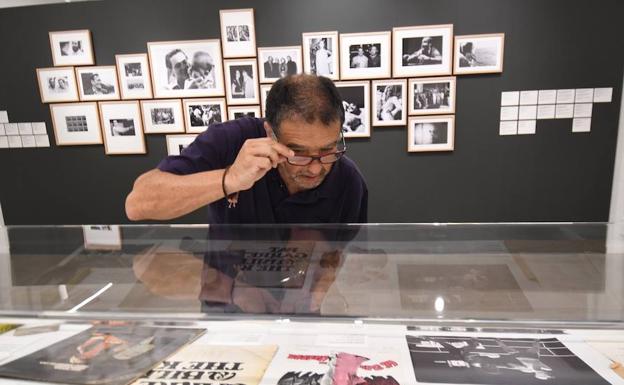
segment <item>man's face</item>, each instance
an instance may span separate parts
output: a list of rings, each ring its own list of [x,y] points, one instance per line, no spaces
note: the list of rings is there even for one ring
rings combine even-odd
[[[188,69],[189,67],[186,56],[183,52],[179,52],[172,56],[171,56],[170,60],[171,66],[175,74],[178,79],[186,79],[188,76]]]
[[[279,142],[285,145],[294,151],[296,155],[309,156],[317,156],[326,154],[336,152],[337,148],[337,143],[340,137],[340,122],[336,121],[327,126],[318,121],[310,124],[300,119],[294,120],[285,120],[281,123],[279,131]],[[322,164],[319,160],[315,160],[306,166],[300,166],[292,165],[287,162],[283,163],[279,166],[282,177],[286,179],[286,183],[294,186],[297,191],[312,189],[320,185],[331,169],[333,164]],[[267,127],[269,123],[265,123]]]
[[[376,56],[377,54],[377,50],[376,46],[372,46],[370,49],[370,53],[372,56]]]
[[[101,80],[99,76],[100,75],[95,74],[92,79],[92,83],[93,85],[97,85],[101,84]]]
[[[358,48],[358,54],[359,56],[363,56],[364,55],[364,51],[363,48],[359,47],[361,48]]]
[[[431,40],[426,38],[422,40],[422,49],[428,52],[431,47]]]

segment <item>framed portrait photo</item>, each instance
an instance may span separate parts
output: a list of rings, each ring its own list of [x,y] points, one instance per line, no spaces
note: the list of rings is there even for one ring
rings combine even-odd
[[[454,70],[454,74],[502,73],[503,69],[504,47],[504,33],[497,33],[495,34],[465,35],[455,36]]]
[[[265,85],[260,85],[261,105],[261,107],[262,117],[266,117],[266,106],[268,95],[273,85],[269,84],[263,84]]]
[[[215,98],[211,99],[187,99],[183,100],[183,106],[185,119],[186,133],[200,133],[206,130],[210,125],[224,122],[227,115],[227,111],[225,99],[221,98]]]
[[[220,10],[221,35],[223,44],[223,54],[224,58],[233,58],[256,57],[256,41],[255,32],[254,11],[252,7],[247,9],[236,9]]]
[[[68,103],[50,104],[51,118],[55,136],[57,146],[82,145],[95,145],[102,144],[102,138],[97,103],[92,102],[86,103]]]
[[[152,88],[150,76],[149,64],[147,54],[142,53],[140,54],[132,54],[116,55],[116,60],[121,97],[123,99],[152,99]]]
[[[95,64],[90,30],[73,30],[71,31],[61,31],[49,32],[49,38],[51,47],[53,62],[53,66],[72,66],[91,65]]]
[[[84,225],[83,227],[84,248],[88,250],[122,250],[122,245],[121,230],[119,225]]]
[[[436,25],[393,28],[393,77],[414,77],[452,75],[452,61],[453,25]]]
[[[345,138],[362,137],[370,137],[371,133],[370,116],[370,83],[367,81],[341,81],[335,83],[341,96],[343,105],[345,112],[345,120],[342,127],[343,133]]]
[[[326,77],[335,80],[339,80],[339,44],[337,31],[331,31],[329,32],[314,32],[302,34],[302,44],[304,72],[307,73]]]
[[[42,103],[73,102],[79,100],[78,90],[76,82],[75,72],[73,67],[55,67],[53,68],[38,68],[36,69],[41,99]]]
[[[198,134],[186,134],[182,135],[166,135],[167,148],[167,152],[169,156],[176,156],[181,154],[183,150],[191,144],[196,138]]]
[[[163,42],[148,42],[148,51],[152,80],[154,98],[212,97],[224,95],[223,73],[220,41],[216,39],[210,40],[173,41]]]
[[[257,63],[256,59],[233,59],[231,60],[224,60],[224,64],[226,77],[226,93],[228,105],[260,104],[260,99],[258,89],[258,78]]]
[[[114,66],[94,66],[90,67],[76,67],[76,75],[80,100],[85,101],[116,100],[120,99],[116,67]]]
[[[141,154],[146,154],[146,149],[143,131],[140,106],[138,101],[113,101],[109,102],[100,102],[99,107],[106,155]]]
[[[456,77],[438,77],[436,78],[418,78],[409,80],[409,115],[415,115],[446,114],[455,114]]]
[[[450,151],[454,151],[454,115],[439,115],[441,116],[411,117],[408,120],[408,152],[425,152]]]
[[[256,118],[260,117],[260,106],[228,106],[228,120],[235,120],[247,116],[252,117],[256,117]]]
[[[372,92],[373,104],[372,126],[405,126],[407,122],[407,80],[403,79],[395,80],[377,80],[372,82]]]
[[[184,116],[180,99],[170,99],[166,100],[144,100],[140,101],[144,125],[144,133],[149,134],[178,133],[184,133],[185,129]]]
[[[387,78],[391,77],[391,31],[385,31],[383,32],[359,33],[340,34],[340,67],[342,80],[357,79],[364,79]]]
[[[302,51],[301,46],[291,46],[287,47],[274,47],[258,48],[258,61],[260,65],[259,71],[260,75],[260,83],[271,83],[281,78],[291,75],[299,74],[303,72],[302,57]]]

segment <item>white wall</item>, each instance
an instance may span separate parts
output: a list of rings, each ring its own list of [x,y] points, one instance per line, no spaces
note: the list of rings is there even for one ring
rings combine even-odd
[[[610,253],[624,253],[624,92],[621,101],[618,134],[612,191],[609,221],[611,223],[608,234],[607,241],[607,251]]]

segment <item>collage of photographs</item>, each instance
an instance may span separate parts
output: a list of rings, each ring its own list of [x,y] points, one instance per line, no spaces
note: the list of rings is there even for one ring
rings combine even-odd
[[[212,124],[247,116],[262,117],[266,98],[273,82],[286,76],[305,73],[328,77],[334,81],[342,97],[346,117],[342,127],[345,138],[369,138],[373,127],[406,126],[408,152],[450,151],[454,150],[456,89],[456,75],[499,73],[503,70],[504,33],[454,36],[452,24],[392,28],[391,32],[341,33],[334,31],[302,33],[302,45],[275,47],[256,47],[254,8],[220,10],[221,38],[217,39],[147,42],[147,53],[116,55],[116,65],[96,65],[90,30],[57,31],[49,33],[54,67],[36,69],[42,103],[49,103],[57,146],[104,144],[106,154],[143,154],[147,152],[144,134],[167,134],[168,154],[175,155]]]

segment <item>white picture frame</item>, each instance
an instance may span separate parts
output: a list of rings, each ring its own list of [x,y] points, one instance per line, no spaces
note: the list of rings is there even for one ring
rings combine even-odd
[[[494,33],[492,34],[463,35],[455,36],[454,51],[454,74],[458,75],[471,74],[503,73],[504,48],[505,33]]]
[[[404,126],[407,124],[407,90],[408,88],[406,79],[390,79],[386,80],[376,80],[372,82],[371,96],[372,98],[372,123],[373,127]]]
[[[266,105],[268,97],[268,93],[269,93],[272,87],[272,84],[262,84],[264,85],[260,85],[261,107],[261,111],[262,115],[261,115],[264,119],[266,116]]]
[[[256,41],[254,8],[247,8],[245,9],[234,9],[220,10],[221,39],[223,43],[223,58],[247,58],[256,56]]]
[[[244,116],[252,114],[253,117],[259,118],[261,114],[260,106],[228,106],[228,120],[235,120]]]
[[[326,77],[333,80],[340,80],[339,41],[339,35],[337,31],[326,31],[324,32],[308,32],[302,34],[302,44],[303,64],[304,72],[310,74]],[[323,44],[322,51],[318,52]],[[318,62],[323,63],[320,66]]]
[[[184,99],[183,102],[184,120],[187,133],[200,133],[206,130],[210,125],[225,122],[227,116],[227,106],[224,98],[199,98],[195,99]]]
[[[167,148],[167,152],[168,156],[179,156],[184,148],[185,148],[195,140],[198,135],[196,134],[185,134],[181,135],[167,135],[166,138]]]
[[[139,53],[137,54],[131,54],[115,55],[116,61],[121,99],[125,100],[132,99],[151,99],[153,95],[152,90],[150,70],[148,57],[146,53]]]
[[[42,103],[76,102],[79,101],[78,88],[75,74],[74,67],[54,67],[50,68],[37,68],[36,70],[41,99]]]
[[[87,145],[101,145],[103,142],[97,103],[93,102],[85,102],[81,103],[62,103],[50,104],[51,119],[55,137],[56,146]]]
[[[340,81],[335,83],[341,96],[343,102],[343,106],[345,110],[345,120],[342,129],[345,138],[358,138],[371,136],[371,124],[370,81]]]
[[[228,59],[224,61],[224,68],[226,83],[226,99],[228,105],[251,105],[260,103],[258,80],[257,59]]]
[[[456,77],[452,76],[448,77],[420,78],[409,79],[409,83],[408,90],[409,94],[408,101],[409,99],[408,109],[409,115],[431,115],[454,114],[456,102]]]
[[[49,37],[53,62],[53,66],[61,66],[59,67],[94,65],[95,63],[92,42],[91,34],[89,30],[70,30],[68,31],[55,31],[49,32]]]
[[[393,28],[393,77],[410,77],[443,76],[452,74],[453,38],[453,25],[448,23],[443,25],[434,25],[403,27]]]
[[[121,230],[119,225],[82,225],[83,230],[84,248],[87,250],[122,250],[122,245]]]
[[[258,48],[259,77],[260,83],[272,83],[281,78],[291,75],[299,74],[303,73],[302,50],[301,46],[286,46],[282,47],[262,47]],[[272,58],[272,62],[268,61]]]
[[[407,135],[407,148],[408,152],[429,152],[454,151],[455,123],[455,119],[454,115],[438,115],[436,116],[414,116],[408,118]]]
[[[91,66],[87,67],[75,67],[79,96],[81,101],[92,101],[115,100],[119,100],[120,98],[116,66]]]
[[[141,116],[142,116],[139,101],[106,101],[98,103],[105,147],[105,154],[111,155],[146,154],[146,149]]]
[[[147,134],[185,133],[185,123],[181,100],[179,99],[156,99],[154,100],[141,100],[140,102],[145,135]]]
[[[370,79],[375,79],[390,78],[392,73],[391,60],[392,41],[391,36],[391,31],[384,31],[382,32],[354,33],[340,34],[340,60],[341,80]]]

